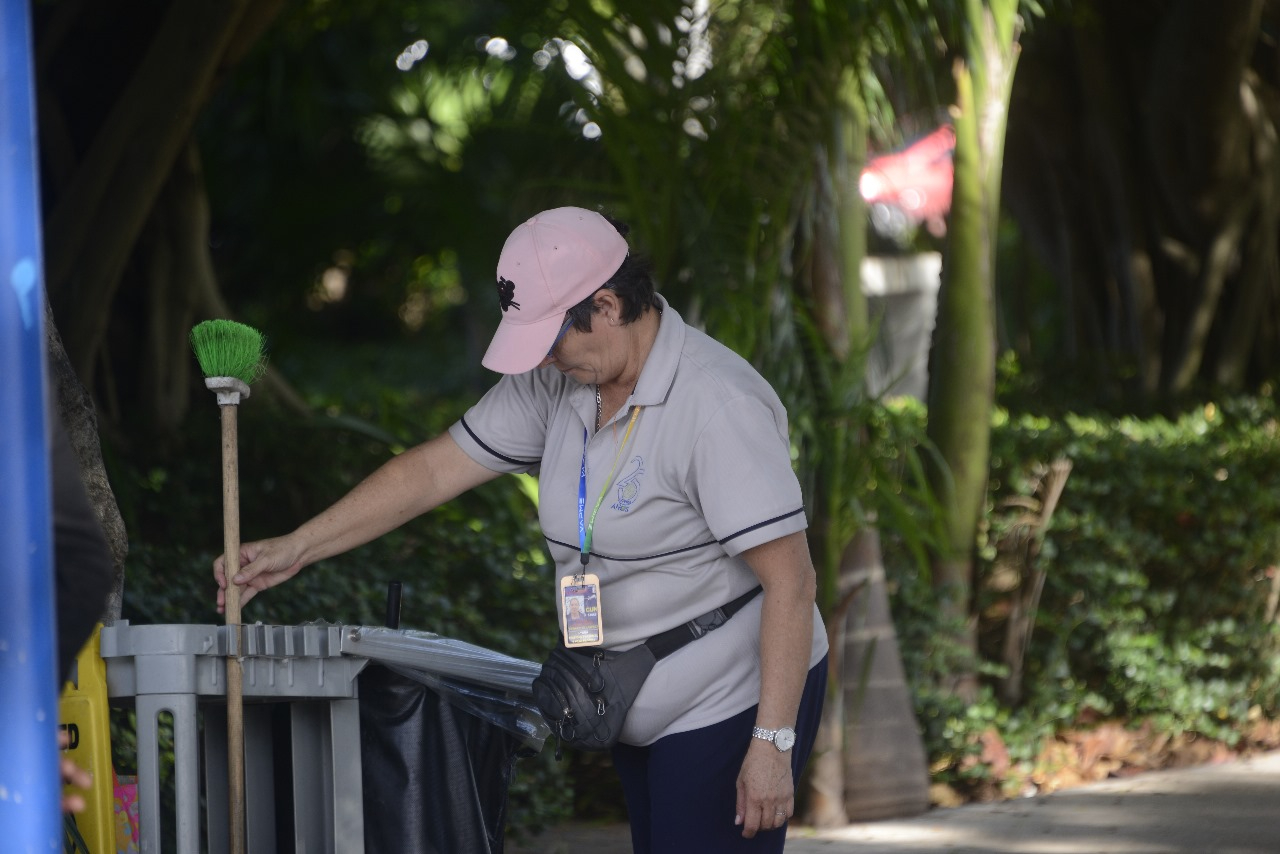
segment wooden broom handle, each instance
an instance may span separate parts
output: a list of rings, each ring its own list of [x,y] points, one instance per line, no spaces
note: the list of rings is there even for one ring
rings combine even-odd
[[[240,569],[237,408],[236,404],[222,404],[221,409],[224,516],[224,564],[227,583],[225,591],[225,623],[231,630],[234,642],[230,648],[226,663],[226,690],[228,753],[230,854],[245,854],[246,836],[243,707],[243,687],[240,589],[232,580]]]

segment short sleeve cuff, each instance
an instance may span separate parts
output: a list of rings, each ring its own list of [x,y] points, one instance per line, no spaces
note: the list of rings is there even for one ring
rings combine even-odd
[[[721,545],[729,555],[736,556],[754,547],[806,529],[807,521],[803,508],[798,508],[793,511],[780,516],[765,520],[734,533],[720,540]]]
[[[485,443],[468,424],[465,417],[450,426],[448,432],[461,449],[475,461],[489,470],[504,473],[520,473],[527,472],[536,467],[539,461],[527,461],[519,460],[503,454]]]

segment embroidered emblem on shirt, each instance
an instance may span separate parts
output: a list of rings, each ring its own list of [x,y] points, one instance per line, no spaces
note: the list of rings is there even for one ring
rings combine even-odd
[[[612,509],[624,512],[629,512],[631,506],[638,497],[640,489],[640,478],[644,475],[643,460],[642,456],[637,456],[630,460],[635,469],[617,483],[617,502],[611,505]]]
[[[520,309],[520,304],[514,300],[515,288],[515,283],[503,277],[499,277],[497,284],[498,294],[501,308],[504,313],[510,308]]]

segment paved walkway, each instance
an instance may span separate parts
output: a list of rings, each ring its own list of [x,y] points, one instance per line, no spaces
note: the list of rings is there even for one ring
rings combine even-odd
[[[1016,801],[933,810],[911,819],[865,823],[821,832],[801,827],[790,828],[786,854],[1037,854],[1280,854],[1280,751],[1233,762],[1172,771],[1151,772]],[[559,828],[546,834],[530,846],[507,846],[507,854],[633,854],[625,826]]]

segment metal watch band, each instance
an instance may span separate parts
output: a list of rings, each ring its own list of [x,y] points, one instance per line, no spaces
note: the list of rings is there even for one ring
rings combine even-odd
[[[795,743],[796,737],[794,729],[790,727],[783,727],[773,730],[753,726],[752,736],[771,743],[781,752],[788,752]]]

